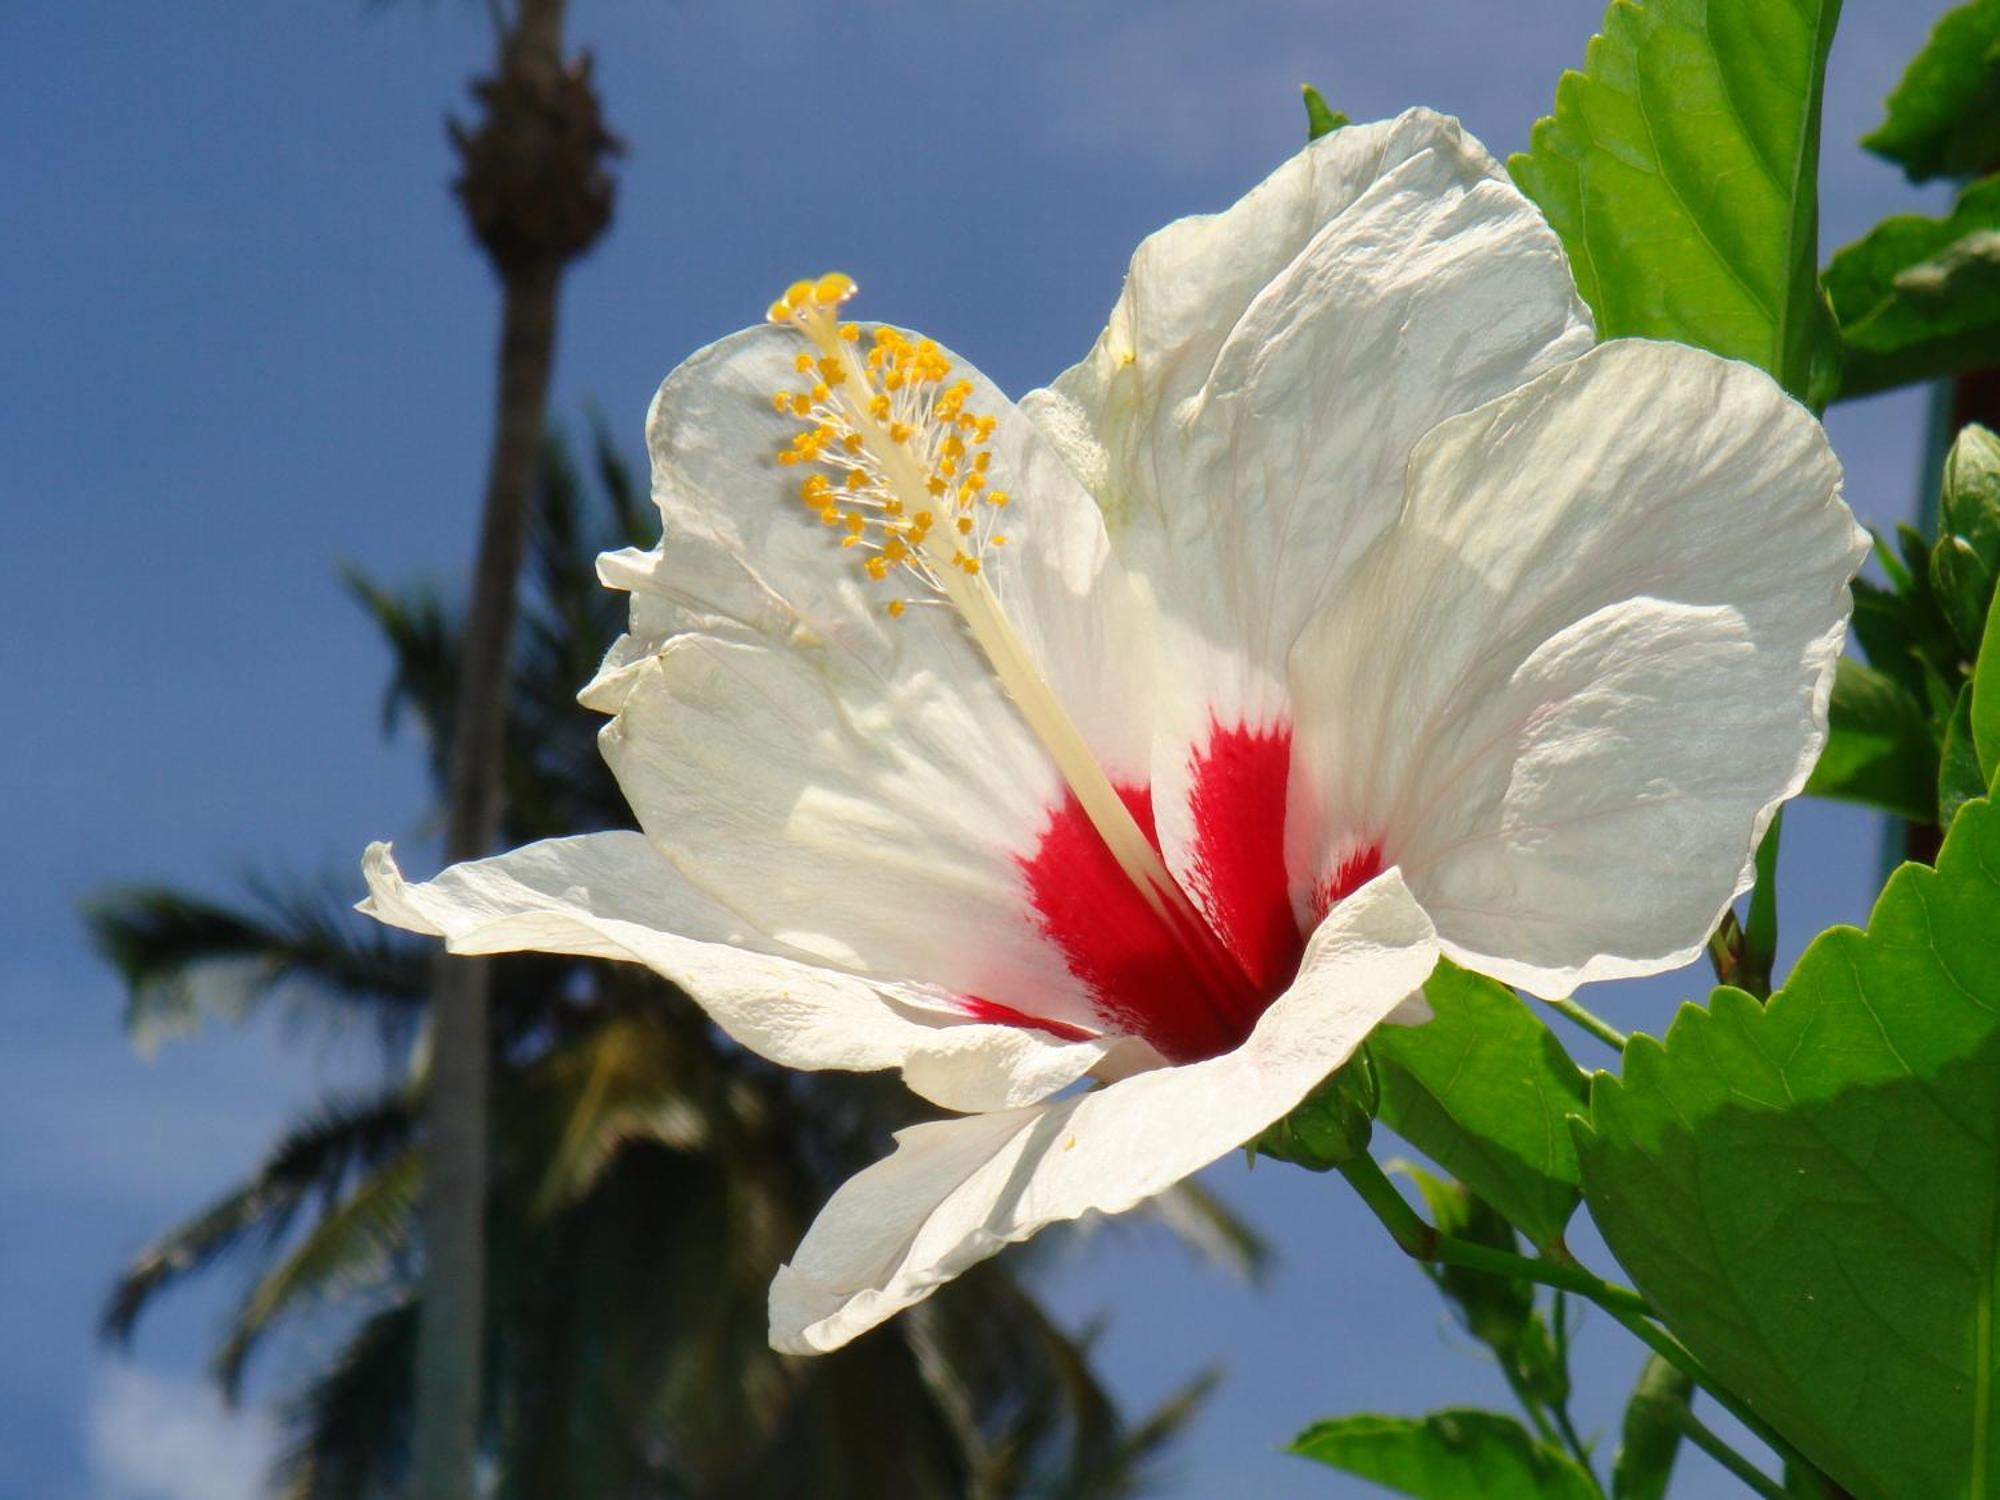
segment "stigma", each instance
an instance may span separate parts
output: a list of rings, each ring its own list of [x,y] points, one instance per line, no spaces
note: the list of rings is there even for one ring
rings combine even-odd
[[[881,326],[866,331],[837,315],[857,289],[851,277],[831,273],[795,283],[767,310],[768,321],[797,328],[809,344],[794,357],[801,385],[772,392],[773,408],[800,421],[801,429],[775,454],[779,465],[801,470],[796,496],[857,560],[868,579],[916,589],[919,598],[950,599],[949,574],[975,578],[985,569],[989,552],[1007,544],[997,519],[1012,497],[992,480],[994,417],[968,409],[974,383],[953,375],[953,364],[935,342]],[[900,617],[909,601],[895,593],[885,604],[887,614]]]

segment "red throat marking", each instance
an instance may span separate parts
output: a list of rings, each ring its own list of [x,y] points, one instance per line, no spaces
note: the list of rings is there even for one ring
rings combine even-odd
[[[1267,1005],[1292,981],[1306,940],[1293,910],[1284,860],[1284,819],[1292,737],[1288,724],[1261,729],[1216,727],[1191,762],[1191,895],[1208,920],[1189,919],[1170,904],[1162,911],[1138,889],[1109,851],[1073,795],[1051,813],[1034,854],[1021,862],[1040,928],[1091,992],[1108,1026],[1142,1037],[1173,1063],[1220,1055],[1242,1043]],[[1356,849],[1315,893],[1314,919],[1380,871],[1380,849],[1371,845]],[[1030,1026],[1068,1039],[1084,1033],[993,1002],[971,1001],[977,1018]],[[1119,794],[1156,851],[1159,847],[1149,788],[1120,787]]]

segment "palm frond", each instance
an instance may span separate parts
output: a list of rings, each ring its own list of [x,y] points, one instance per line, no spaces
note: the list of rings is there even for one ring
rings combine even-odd
[[[239,1023],[293,984],[304,986],[316,999],[330,997],[362,1005],[376,1023],[407,1027],[427,992],[426,960],[422,945],[355,915],[348,908],[352,893],[331,880],[282,886],[269,881],[254,883],[247,905],[224,904],[157,884],[106,889],[85,900],[83,918],[93,947],[118,970],[127,987],[126,1031],[142,1053],[197,1029],[205,1015]],[[301,1009],[326,1020],[325,1007],[307,1006]]]
[[[1262,1284],[1275,1258],[1268,1241],[1213,1193],[1190,1178],[1148,1201],[1145,1210],[1208,1264],[1255,1284]]]
[[[110,1293],[100,1317],[101,1336],[118,1343],[128,1341],[145,1309],[167,1288],[232,1253],[266,1251],[281,1241],[303,1208],[314,1202],[329,1206],[354,1175],[374,1169],[387,1156],[407,1145],[412,1126],[412,1103],[401,1090],[364,1099],[324,1102],[286,1132],[247,1183],[225,1194],[148,1245],[126,1265]]]
[[[401,1494],[409,1453],[412,1370],[415,1362],[417,1311],[415,1300],[405,1297],[370,1315],[349,1338],[332,1365],[285,1401],[280,1418],[288,1443],[271,1476],[277,1500],[388,1500]]]
[[[338,1294],[383,1286],[414,1237],[416,1203],[421,1181],[422,1157],[414,1147],[408,1147],[376,1168],[339,1202],[330,1206],[287,1253],[249,1288],[238,1307],[211,1363],[216,1378],[228,1400],[236,1399],[248,1359],[278,1319]]]

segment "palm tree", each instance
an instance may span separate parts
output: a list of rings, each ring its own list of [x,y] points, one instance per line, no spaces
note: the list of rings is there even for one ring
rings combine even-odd
[[[555,352],[560,286],[568,267],[594,244],[610,222],[615,190],[604,159],[619,147],[605,127],[587,56],[572,67],[562,56],[566,0],[487,0],[498,40],[498,70],[474,88],[486,111],[477,129],[450,126],[463,166],[456,188],[468,221],[500,282],[503,295],[495,426],[453,707],[456,726],[445,780],[444,846],[452,862],[490,853],[501,828],[502,781],[515,601]],[[489,1123],[491,964],[439,955],[432,1010],[433,1073],[426,1114],[428,1256],[418,1351],[417,1493],[425,1500],[464,1500],[472,1488],[481,1392]]]
[[[1137,1425],[1125,1423],[1091,1368],[1088,1343],[1059,1330],[1016,1277],[1023,1258],[982,1266],[916,1310],[836,1354],[804,1362],[771,1354],[764,1341],[764,1293],[772,1271],[836,1183],[881,1152],[887,1132],[917,1117],[917,1103],[890,1079],[777,1070],[728,1042],[685,997],[637,967],[523,953],[492,960],[494,1115],[480,1440],[505,1497],[1104,1496],[1131,1493],[1206,1390],[1206,1375]],[[316,1317],[341,1329],[341,1352],[290,1396],[279,1492],[296,1500],[355,1500],[401,1494],[413,1472],[417,1311],[428,1224],[416,1211],[427,1159],[419,1149],[431,1041],[422,1026],[436,973],[423,944],[353,916],[332,883],[269,882],[229,905],[157,887],[109,893],[88,913],[96,943],[127,979],[127,1028],[142,1045],[214,1015],[285,1005],[303,1022],[373,1028],[391,1065],[384,1088],[325,1101],[291,1126],[245,1182],[167,1232],[127,1267],[105,1307],[106,1334],[122,1341],[164,1290],[229,1257],[256,1269],[215,1349],[214,1374],[232,1398],[275,1331]],[[629,816],[572,695],[621,624],[622,599],[596,584],[591,559],[604,547],[649,540],[650,513],[600,429],[594,446],[597,504],[560,440],[546,446],[529,535],[502,768],[509,842],[626,824]],[[465,629],[433,592],[386,588],[354,573],[349,583],[394,650],[385,726],[413,714],[429,729],[433,781],[449,780]],[[1224,1260],[1254,1271],[1264,1252],[1251,1233],[1198,1191],[1184,1189],[1164,1204],[1178,1230]]]

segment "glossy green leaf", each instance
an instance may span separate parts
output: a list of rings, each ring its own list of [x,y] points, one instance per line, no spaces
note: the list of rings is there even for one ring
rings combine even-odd
[[[1561,236],[1601,337],[1634,335],[1678,340],[1759,365],[1804,400],[1831,393],[1837,345],[1818,285],[1816,180],[1824,71],[1840,0],[1613,0],[1581,73],[1566,73],[1557,85],[1553,115],[1536,123],[1529,151],[1509,161],[1516,182],[1539,204]]]
[[[1934,816],[1938,751],[1923,707],[1898,683],[1885,674],[1849,658],[1840,659],[1831,698],[1828,741],[1806,787],[1807,794],[1866,804],[1914,821],[1927,822]]]
[[[1649,1358],[1625,1410],[1620,1446],[1613,1465],[1612,1500],[1664,1500],[1683,1435],[1681,1421],[1688,1413],[1695,1387],[1690,1377],[1656,1354]]]
[[[2000,1251],[2000,809],[1980,800],[1962,809],[1934,869],[1906,864],[1888,882],[1866,932],[1840,927],[1817,937],[1768,1006],[1724,988],[1706,1009],[1684,1006],[1663,1042],[1636,1036],[1625,1051],[1622,1079],[1599,1074],[1579,1146],[1588,1203],[1614,1254],[1674,1330],[1711,1370],[1858,1500],[1992,1496],[2000,1487],[1995,1418],[2000,1414],[2000,1354],[1992,1327]]]
[[[2000,329],[2000,177],[1990,177],[1968,188],[1945,219],[1895,215],[1834,255],[1825,273],[1825,286],[1841,331],[1841,399],[1979,368],[1990,362]]]
[[[1337,130],[1350,123],[1349,116],[1331,108],[1320,93],[1312,84],[1301,85],[1304,105],[1307,116],[1309,141],[1316,140]]]
[[[1973,686],[1969,681],[1962,689],[1953,712],[1946,725],[1940,760],[1937,788],[1936,823],[1941,828],[1949,829],[1962,807],[1985,794],[1986,782],[1978,762],[1971,718]]]
[[[2000,0],[1974,0],[1945,14],[1887,102],[1885,122],[1861,142],[1868,150],[1902,165],[1910,179],[1920,181],[1939,176],[1963,177],[1990,170],[2000,158]]]
[[[1970,729],[1977,763],[1989,788],[2000,785],[2000,608],[1990,608],[1971,686]]]
[[[1380,1027],[1368,1044],[1381,1086],[1381,1120],[1469,1186],[1539,1246],[1558,1240],[1578,1201],[1578,1171],[1567,1117],[1587,1106],[1587,1081],[1549,1028],[1511,989],[1443,961],[1424,988],[1435,1017],[1422,1027]]]
[[[1318,1422],[1297,1436],[1288,1450],[1419,1500],[1595,1500],[1599,1492],[1581,1468],[1568,1455],[1533,1438],[1513,1418],[1479,1410],[1451,1409],[1421,1419],[1364,1414]]]

